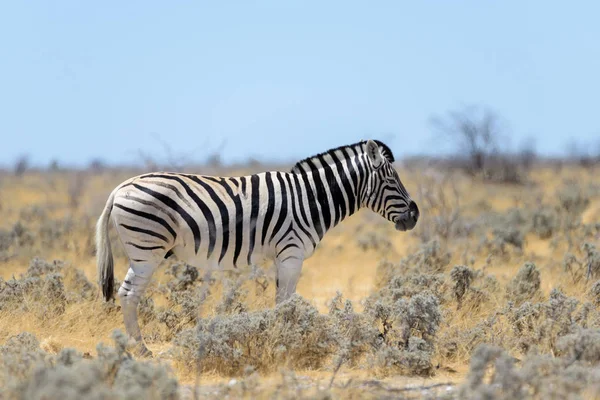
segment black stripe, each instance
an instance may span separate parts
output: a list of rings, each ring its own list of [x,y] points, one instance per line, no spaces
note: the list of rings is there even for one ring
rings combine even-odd
[[[304,199],[303,197],[301,184],[297,175],[292,175],[294,186],[291,190],[293,194],[294,188],[296,192],[295,195],[295,199],[298,199],[301,217],[304,222],[305,226],[311,226],[308,215],[308,212],[305,210],[303,201]],[[309,203],[309,207],[314,206]],[[302,221],[298,221],[299,223]],[[310,190],[310,188],[307,189]]]
[[[130,213],[156,222],[160,224],[166,228],[169,231],[175,240],[177,238],[177,234],[169,224],[163,219],[153,214],[148,213],[141,211],[135,210],[117,203],[114,203],[114,207],[115,206],[125,211]]]
[[[246,186],[247,182],[246,181],[246,177],[240,177],[238,178],[241,183],[241,193],[244,198],[248,197],[247,196]]]
[[[224,178],[219,178],[219,180],[215,180],[218,178],[210,179],[222,185],[225,189],[227,193],[233,201],[235,210],[235,221],[234,225],[235,235],[235,245],[233,262],[234,266],[236,265],[241,249],[243,237],[243,209],[239,194],[234,194],[232,189]],[[236,182],[233,178],[226,179],[231,182]]]
[[[291,243],[287,243],[289,244],[285,245],[283,249],[280,249],[282,250],[278,252],[277,256],[281,255],[281,254],[290,248],[293,247],[299,248],[297,244],[293,242]]]
[[[139,249],[144,250],[151,250],[164,249],[164,246],[141,246],[131,242],[126,242],[126,244],[131,245]]]
[[[222,245],[220,254],[219,259],[219,263],[225,256],[228,248],[229,242],[229,212],[226,205],[215,191],[211,185],[207,183],[202,181],[199,177],[192,175],[182,175],[192,180],[203,188],[208,194],[218,208],[222,223],[223,228],[222,239]],[[215,226],[215,231],[213,235],[211,232],[211,236],[215,236],[216,240],[216,224]]]
[[[335,151],[331,155],[331,156],[335,163],[337,170],[337,172],[343,185],[346,196],[348,200],[348,214],[343,213],[342,218],[349,216],[354,214],[355,208],[355,198],[350,181],[351,178],[349,177],[344,169],[342,164]],[[348,171],[351,171],[351,168],[348,168]]]
[[[278,181],[280,185],[281,200],[281,204],[279,210],[279,215],[276,223],[270,237],[269,242],[272,241],[276,234],[278,234],[282,227],[288,214],[287,195],[287,189],[284,181],[282,177],[282,172],[275,172]]]
[[[138,259],[132,259],[133,262],[145,262],[148,260]]]
[[[309,210],[311,215],[312,224],[316,231],[319,239],[322,239],[324,234],[322,225],[321,225],[319,213],[316,200],[306,172],[302,167],[300,170],[300,177],[301,177],[305,187],[308,199]],[[296,195],[301,197],[301,192]],[[295,173],[294,176],[298,176]]]
[[[356,192],[362,202],[366,201],[365,194],[367,187],[367,170],[365,166],[363,166],[362,159],[354,147],[352,150],[356,158],[356,164],[358,168],[358,181],[359,183]]]
[[[272,219],[274,213],[275,203],[276,199],[275,198],[274,187],[271,175],[271,172],[266,172],[265,177],[267,188],[267,208],[262,228],[261,245],[264,246],[266,235]]]
[[[164,236],[156,232],[149,230],[141,228],[128,225],[122,223],[119,225],[131,231],[142,233],[161,239],[166,242],[168,242],[168,239]]]
[[[323,220],[323,229],[325,232],[330,229],[331,225],[331,217],[330,206],[325,189],[325,184],[322,180],[318,169],[312,160],[308,159],[307,162],[311,169],[311,175],[315,183],[315,187],[317,194],[317,200],[320,205],[321,213]]]
[[[170,257],[174,254],[172,249],[168,250],[164,257],[164,259],[168,259]]]
[[[298,196],[291,196],[292,198],[292,207],[293,217],[295,221],[299,221],[299,217],[298,217],[296,209],[296,204],[301,210],[303,206],[299,203],[299,199]],[[310,240],[314,248],[316,245],[316,243],[309,231],[305,229],[303,225],[299,223],[297,225],[300,229]],[[286,178],[291,187],[290,177],[289,173],[286,177]]]
[[[375,183],[377,183],[377,188],[378,188],[376,192],[377,194],[377,204],[375,209],[378,210],[382,210],[383,203],[385,198],[384,193],[385,195],[385,187],[386,187],[385,183],[381,183],[381,179],[378,175],[377,177],[380,181]]]
[[[298,236],[292,225],[290,225],[287,230],[280,238],[276,243],[275,248],[279,247],[280,243],[285,240],[289,240],[290,238],[290,232],[292,235],[292,237],[298,237]]]
[[[183,202],[188,206],[191,206],[188,199],[186,199],[176,186],[164,182],[158,181],[152,181],[153,184],[169,189],[175,193],[179,199]],[[169,179],[169,176],[165,176],[162,178]]]
[[[252,253],[254,249],[256,236],[256,232],[257,220],[260,204],[259,181],[258,175],[250,175],[251,194],[250,231],[250,235],[248,251],[247,258],[248,265],[252,264],[251,263],[251,259]]]
[[[386,202],[397,200],[400,200],[406,202],[406,199],[404,197],[396,195],[389,195],[387,196],[386,197]]]
[[[343,195],[342,190],[338,184],[334,173],[330,165],[321,157],[318,157],[323,167],[326,179],[326,183],[329,188],[335,214],[334,226],[338,224],[341,220],[342,216],[345,216],[346,212],[346,208],[345,201]]]
[[[241,248],[243,243],[243,226],[244,228],[243,219],[243,208],[239,193],[233,197],[236,214],[235,225],[236,235],[234,255],[233,264],[235,265],[237,264],[237,260],[241,252]]]
[[[210,176],[202,176],[202,178],[207,180],[212,181],[216,183],[221,184],[221,180],[219,180],[223,178],[219,178]],[[191,176],[190,174],[189,176]]]
[[[158,181],[153,181],[150,183],[172,190],[176,194],[178,198],[188,205],[190,205],[188,201],[182,194],[176,186],[164,182]],[[159,178],[169,179],[173,177],[173,175],[167,174],[162,174],[151,173],[141,176],[140,175],[140,179],[155,178]]]
[[[134,187],[156,198],[175,211],[181,216],[188,225],[193,233],[195,245],[195,252],[197,254],[200,243],[200,233],[199,228],[195,220],[175,201],[169,197],[163,194],[137,184],[134,184]]]
[[[201,211],[207,221],[209,233],[209,240],[207,258],[210,258],[215,246],[217,233],[216,232],[216,226],[214,217],[210,209],[198,196],[190,187],[185,181],[178,176],[172,175],[149,175],[149,177],[154,177],[174,180],[180,184],[184,189],[189,197],[193,200]],[[198,250],[196,247],[196,254]]]
[[[152,202],[144,199],[142,199],[132,195],[128,195],[130,196],[127,196],[127,200],[131,200],[150,207],[154,208],[160,212],[168,216],[171,221],[178,227],[179,225],[177,220],[173,214],[164,207],[157,203],[153,201]]]
[[[358,187],[359,183],[358,176],[355,168],[352,163],[352,155],[345,149],[345,160],[346,166],[350,174],[350,178],[353,184],[354,190],[353,189],[354,203],[355,207],[354,208],[354,212],[360,208],[359,189]]]

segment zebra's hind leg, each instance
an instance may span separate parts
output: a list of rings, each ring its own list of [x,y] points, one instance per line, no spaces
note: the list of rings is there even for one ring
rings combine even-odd
[[[297,284],[300,276],[303,260],[294,256],[286,258],[282,261],[277,260],[275,264],[277,269],[276,288],[276,305],[290,298],[295,293]]]
[[[136,350],[137,355],[151,357],[152,353],[144,343],[138,321],[137,308],[141,298],[147,287],[153,274],[160,262],[150,262],[138,263],[131,261],[129,269],[123,282],[118,291],[123,314],[125,327],[128,335],[136,341]]]

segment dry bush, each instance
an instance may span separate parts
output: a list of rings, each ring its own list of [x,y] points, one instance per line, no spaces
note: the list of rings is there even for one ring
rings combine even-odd
[[[592,286],[589,291],[589,292],[588,296],[591,300],[596,306],[600,306],[600,281],[596,281]]]
[[[451,239],[455,241],[470,236],[475,228],[476,222],[464,216],[461,204],[461,193],[457,182],[462,178],[461,174],[451,171],[441,172],[437,170],[433,171],[429,168],[419,176],[416,196],[422,209],[428,211],[421,216],[416,232],[424,243],[437,239],[445,241]]]
[[[519,305],[525,301],[530,300],[540,295],[540,286],[541,282],[540,273],[534,263],[525,263],[507,287],[507,298]]]
[[[338,348],[334,365],[336,367],[344,363],[347,363],[354,367],[359,365],[363,355],[367,354],[378,348],[381,344],[382,335],[374,323],[373,316],[366,313],[356,313],[350,300],[343,301],[342,293],[338,292],[329,304],[329,316],[332,318],[333,328],[337,335],[336,339]]]
[[[394,248],[388,236],[384,233],[376,231],[370,231],[365,233],[364,233],[357,237],[356,241],[359,248],[365,251],[370,250],[376,251],[381,254],[384,255],[390,252]]]
[[[579,257],[572,253],[566,253],[563,262],[564,270],[568,272],[575,284],[585,279],[586,280],[600,276],[600,253],[596,248],[594,244],[586,242],[581,246]]]
[[[200,319],[196,328],[185,330],[176,337],[174,343],[178,351],[178,360],[192,368],[197,361],[204,371],[216,371],[226,374],[240,374],[246,366],[251,366],[261,371],[269,371],[281,364],[297,368],[319,368],[334,351],[335,339],[330,320],[327,316],[319,314],[313,306],[298,296],[293,296],[290,300],[283,302],[273,309],[268,310],[227,315],[218,315],[212,318]]]
[[[578,216],[586,209],[590,202],[589,191],[581,187],[581,185],[575,182],[568,182],[556,192],[556,197],[558,198],[559,204],[562,210],[572,216]]]
[[[559,222],[558,217],[555,211],[549,208],[543,208],[535,210],[532,216],[532,226],[531,230],[536,233],[537,236],[542,239],[548,239],[552,237],[554,233],[558,231],[559,227]]]
[[[97,345],[97,358],[87,360],[74,349],[64,349],[57,355],[48,354],[39,348],[39,343],[33,334],[23,333],[12,337],[0,349],[2,368],[0,378],[0,398],[11,398],[41,399],[45,398],[76,399],[86,398],[103,399],[127,399],[131,398],[178,399],[178,384],[169,369],[161,365],[133,360],[127,350],[130,344],[125,334],[116,330],[113,334],[114,347],[109,347],[102,344]]]
[[[0,279],[0,311],[7,310],[14,314],[32,312],[41,320],[48,320],[63,314],[68,304],[94,299],[96,293],[96,289],[80,270],[65,265],[62,261],[56,260],[51,263],[35,257],[31,262],[26,272],[18,278],[13,278],[7,281]],[[65,280],[69,287],[65,288]]]
[[[453,292],[458,304],[459,309],[460,307],[464,296],[467,291],[470,287],[473,280],[475,276],[475,272],[469,268],[465,266],[456,266],[450,271],[450,276],[454,283]]]
[[[492,238],[484,237],[479,246],[479,252],[484,252],[492,256],[500,258],[504,260],[509,260],[512,256],[521,254],[525,245],[525,234],[527,230],[527,225],[528,219],[525,213],[520,208],[512,208],[503,214],[487,216],[487,223],[491,228]]]
[[[596,358],[593,362],[574,359],[570,356],[564,357],[553,357],[549,355],[529,355],[521,364],[519,369],[516,365],[516,360],[509,355],[501,348],[493,346],[480,345],[474,353],[471,359],[470,368],[466,381],[459,389],[456,394],[457,398],[466,399],[516,399],[521,398],[544,399],[568,399],[583,398],[587,394],[595,393],[600,387],[600,376]],[[590,333],[586,332],[577,337],[571,338],[564,342],[565,350],[571,352],[584,341],[590,339]]]
[[[401,276],[407,276],[411,274],[422,275],[433,275],[444,271],[450,262],[450,254],[447,250],[447,247],[439,241],[435,240],[422,244],[418,250],[410,254],[396,263],[384,260],[378,264],[376,273],[377,279],[377,288],[385,287],[394,277]]]

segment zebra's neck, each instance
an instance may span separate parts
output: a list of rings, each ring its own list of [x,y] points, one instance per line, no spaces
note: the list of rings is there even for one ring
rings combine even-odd
[[[365,203],[368,175],[370,171],[370,164],[366,161],[365,154],[361,145],[343,147],[303,160],[295,165],[291,172],[298,176],[299,182],[303,184],[303,194],[306,198],[309,208],[307,218],[320,240],[325,233],[346,218],[358,211]]]

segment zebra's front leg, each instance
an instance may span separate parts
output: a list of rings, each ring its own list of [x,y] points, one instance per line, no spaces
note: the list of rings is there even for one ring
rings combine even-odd
[[[303,261],[303,259],[292,256],[286,258],[282,261],[276,260],[275,264],[277,272],[276,285],[276,305],[290,298],[295,293],[297,285],[301,272]]]
[[[139,356],[152,356],[152,352],[147,347],[143,340],[138,321],[137,308],[142,296],[150,282],[151,277],[156,267],[152,265],[144,265],[136,264],[132,262],[125,278],[118,291],[118,295],[120,299],[123,315],[125,327],[128,335],[136,341],[136,346],[135,353]]]

